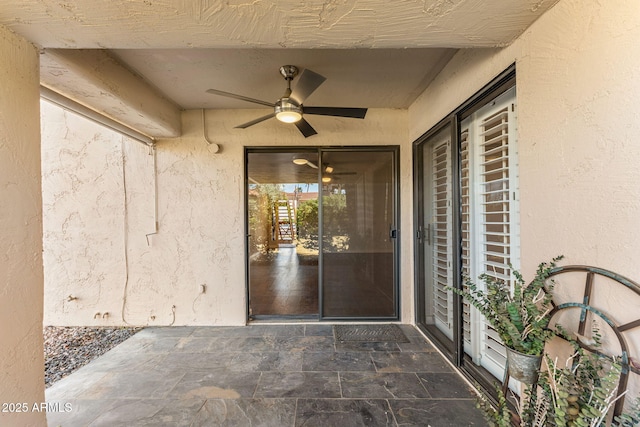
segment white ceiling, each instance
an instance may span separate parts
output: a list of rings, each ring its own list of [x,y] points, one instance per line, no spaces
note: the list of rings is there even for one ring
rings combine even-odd
[[[55,0],[3,0],[0,10],[0,23],[26,38],[45,51],[49,49],[107,49],[118,59],[182,109],[207,108],[261,108],[257,105],[205,93],[206,88],[214,88],[272,102],[281,96],[286,86],[278,70],[281,65],[290,64],[310,69],[327,77],[327,81],[307,100],[306,105],[325,106],[407,108],[459,48],[482,48],[508,45],[557,0],[333,0],[111,0],[103,2],[92,0],[59,1]]]

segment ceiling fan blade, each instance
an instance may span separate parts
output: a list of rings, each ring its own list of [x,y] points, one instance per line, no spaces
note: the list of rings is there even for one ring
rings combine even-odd
[[[271,118],[275,117],[275,113],[272,113],[258,118],[246,123],[236,126],[234,127],[236,128],[240,128],[244,129],[251,126]]]
[[[325,77],[314,72],[308,69],[304,69],[299,78],[297,83],[290,96],[291,100],[292,99],[300,105],[305,101],[307,97],[311,95],[326,79]]]
[[[276,104],[256,99],[247,97],[240,95],[227,92],[214,89],[209,89],[205,92],[217,95],[223,96],[240,100],[259,104],[267,106],[274,107]]]
[[[295,123],[296,126],[304,136],[306,138],[313,135],[317,134],[317,133],[313,127],[303,118],[296,122]]]
[[[303,113],[306,114],[324,115],[329,116],[345,117],[363,119],[367,112],[367,108],[354,108],[332,107],[311,107],[303,106]]]

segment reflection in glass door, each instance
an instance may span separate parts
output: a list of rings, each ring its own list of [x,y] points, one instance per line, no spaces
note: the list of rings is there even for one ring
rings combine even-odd
[[[374,151],[370,149],[340,150],[323,150],[321,166],[322,173],[321,212],[321,317],[326,318],[398,318],[398,309],[396,276],[397,226],[396,149],[382,149]]]

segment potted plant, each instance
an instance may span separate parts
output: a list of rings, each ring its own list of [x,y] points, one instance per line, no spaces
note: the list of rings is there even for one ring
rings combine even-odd
[[[576,345],[576,352],[565,366],[559,366],[557,360],[553,360],[546,354],[545,359],[547,370],[541,373],[537,390],[529,389],[526,393],[526,401],[535,404],[523,416],[533,421],[532,425],[542,426],[551,425],[558,427],[586,426],[595,427],[605,425],[608,413],[617,399],[616,394],[622,366],[618,360],[611,361],[597,354],[589,353]],[[618,416],[612,425],[617,426],[637,425],[640,420],[636,411]]]
[[[547,262],[539,264],[534,279],[527,285],[520,272],[512,269],[515,279],[512,287],[510,283],[487,274],[479,276],[484,284],[484,289],[480,290],[476,284],[467,278],[464,289],[448,288],[462,296],[480,312],[497,332],[507,350],[507,359],[510,376],[525,383],[533,383],[536,379],[546,341],[553,334],[547,328],[550,319],[549,314],[552,308],[552,296],[550,292],[553,284],[549,277],[556,264],[564,256],[558,256]]]
[[[521,426],[550,427],[599,427],[605,425],[616,427],[632,427],[640,425],[640,397],[629,405],[626,412],[612,418],[609,413],[614,404],[622,396],[617,396],[618,381],[623,368],[620,360],[604,356],[598,353],[585,350],[577,341],[566,338],[565,332],[559,329],[559,335],[564,337],[574,349],[574,353],[562,364],[555,358],[545,355],[545,365],[535,386],[526,386],[522,399],[516,398],[518,414],[515,424]],[[488,400],[481,396],[477,406],[482,409],[487,420],[492,427],[507,427],[512,425],[513,418],[502,390],[498,385],[497,390],[497,407],[492,406]],[[599,334],[595,330],[593,336],[596,342],[595,350],[599,347]]]

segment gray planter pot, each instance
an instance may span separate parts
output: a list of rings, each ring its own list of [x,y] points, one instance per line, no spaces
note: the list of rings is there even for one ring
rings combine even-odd
[[[530,355],[524,354],[512,349],[507,348],[507,354],[508,372],[510,377],[527,384],[533,384],[537,382],[542,359],[542,355]]]

